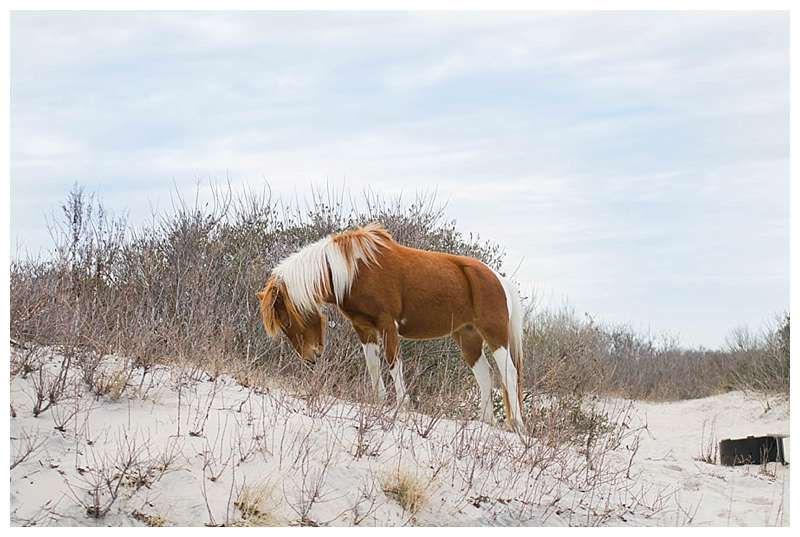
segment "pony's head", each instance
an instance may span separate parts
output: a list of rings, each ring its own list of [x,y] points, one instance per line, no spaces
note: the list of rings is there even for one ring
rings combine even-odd
[[[262,319],[266,331],[272,338],[281,332],[288,338],[292,346],[301,359],[309,363],[313,364],[322,353],[324,345],[326,318],[318,308],[311,311],[300,311],[293,302],[287,292],[285,284],[274,275],[269,278],[265,287],[257,293],[260,304]]]
[[[312,362],[321,354],[324,343],[326,319],[320,310],[320,304],[327,302],[340,305],[354,283],[359,266],[378,266],[378,254],[382,248],[387,248],[392,241],[391,236],[380,224],[373,223],[358,229],[329,236],[308,245],[284,259],[275,266],[264,288],[258,294],[264,326],[270,337],[283,331],[296,351],[305,361]]]

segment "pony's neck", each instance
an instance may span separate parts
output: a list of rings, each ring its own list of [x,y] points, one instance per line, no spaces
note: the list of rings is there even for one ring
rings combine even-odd
[[[340,304],[350,291],[357,274],[359,262],[366,266],[378,263],[377,259],[380,249],[388,247],[392,237],[378,224],[371,224],[359,229],[329,236],[307,246],[283,260],[273,270],[273,274],[283,281],[290,299],[300,312],[310,312],[324,303]]]

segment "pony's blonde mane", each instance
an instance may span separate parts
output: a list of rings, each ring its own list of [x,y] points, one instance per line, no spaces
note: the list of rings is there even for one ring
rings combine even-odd
[[[281,291],[282,284],[273,276],[268,279],[265,286],[257,295],[260,302],[260,308],[265,329],[270,337],[274,337],[280,332],[280,325],[275,306],[278,295]],[[296,317],[297,311],[288,311],[292,317]],[[287,312],[289,306],[287,304]]]
[[[323,299],[332,293],[337,304],[341,304],[345,296],[349,293],[357,274],[359,260],[366,265],[379,265],[377,258],[380,248],[388,246],[392,239],[388,231],[377,223],[372,223],[360,228],[329,236],[306,246],[283,260],[273,269],[270,281],[275,285],[280,282],[287,296],[287,307],[295,309],[300,316],[304,316],[317,310]]]

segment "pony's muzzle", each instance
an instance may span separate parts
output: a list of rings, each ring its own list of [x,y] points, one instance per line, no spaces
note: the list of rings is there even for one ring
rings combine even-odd
[[[319,358],[320,358],[322,354],[322,350],[318,349],[315,349],[312,355],[308,356],[301,356],[304,363],[309,366],[314,366]]]

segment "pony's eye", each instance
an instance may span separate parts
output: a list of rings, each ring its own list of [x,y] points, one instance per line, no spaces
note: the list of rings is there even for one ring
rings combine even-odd
[[[330,328],[334,328],[336,325],[336,323],[334,321],[330,320],[328,321],[328,325]]]

